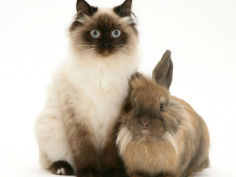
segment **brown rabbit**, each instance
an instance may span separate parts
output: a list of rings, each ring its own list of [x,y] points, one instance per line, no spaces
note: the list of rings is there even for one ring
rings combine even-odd
[[[161,60],[153,72],[153,80],[149,79],[138,73],[134,74],[130,81],[130,91],[121,111],[120,124],[120,129],[118,133],[117,142],[118,148],[127,170],[128,175],[132,177],[187,177],[193,173],[201,170],[209,165],[209,138],[208,129],[203,119],[195,112],[191,106],[182,100],[170,95],[168,90],[171,84],[172,79],[173,67],[170,51],[166,51]]]

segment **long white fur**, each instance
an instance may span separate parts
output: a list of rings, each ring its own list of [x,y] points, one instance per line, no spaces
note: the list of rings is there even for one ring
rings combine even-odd
[[[176,140],[177,142],[175,135],[171,135],[173,134],[169,132],[165,132],[164,136],[162,137],[166,140],[167,140],[174,149],[176,153],[176,155],[177,157],[179,152],[178,151],[178,146]]]
[[[127,146],[131,141],[133,137],[129,130],[127,129],[129,128],[124,127],[120,129],[118,136],[116,140],[116,143],[119,148],[119,153],[122,154],[124,150],[125,150]]]
[[[79,95],[75,95],[73,102],[73,106],[78,108],[79,115],[86,118],[77,120],[89,127],[89,128],[95,136],[96,146],[101,147],[105,142],[108,130],[111,129],[118,116],[123,99],[127,96],[128,88],[128,78],[135,72],[139,62],[138,58],[137,45],[138,41],[133,41],[132,52],[128,55],[119,53],[115,54],[110,57],[103,58],[95,55],[91,49],[89,55],[78,54],[76,51],[74,46],[71,46],[68,59],[62,64],[57,73],[49,91],[47,103],[40,116],[38,117],[35,128],[40,152],[41,163],[44,168],[48,168],[53,162],[60,160],[64,160],[70,163],[75,168],[72,154],[65,133],[64,126],[62,122],[62,113],[59,105],[60,89],[65,84],[61,78],[66,78],[68,83],[78,90]],[[98,13],[103,13],[100,9]]]
[[[118,144],[120,154],[122,154],[128,145],[132,140],[133,136],[132,135],[128,129],[129,128],[124,127],[122,128],[121,128],[118,134],[118,135],[116,142],[117,146]],[[177,140],[174,134],[173,136],[170,132],[166,132],[163,137],[164,139],[165,140],[169,142],[170,144],[174,149],[176,153],[176,156],[178,156],[178,149]]]

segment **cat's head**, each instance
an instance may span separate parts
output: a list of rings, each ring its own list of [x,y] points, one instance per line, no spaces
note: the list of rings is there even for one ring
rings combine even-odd
[[[137,31],[133,13],[131,12],[132,0],[126,0],[122,5],[109,9],[105,9],[94,7],[90,5],[84,0],[77,0],[76,8],[77,12],[75,18],[70,27],[70,32],[71,42],[76,52],[81,55],[106,57],[114,55],[133,55],[137,47],[138,43],[138,33]]]

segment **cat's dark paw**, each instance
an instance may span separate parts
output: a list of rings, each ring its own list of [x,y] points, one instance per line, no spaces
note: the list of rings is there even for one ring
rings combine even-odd
[[[69,163],[65,161],[56,161],[58,162],[54,162],[49,168],[49,169],[53,174],[58,175],[73,175],[73,169]]]
[[[78,176],[76,177],[102,177],[99,172],[95,169],[91,168],[87,168],[85,169],[79,170],[76,175]]]
[[[128,177],[125,172],[125,170],[117,168],[111,168],[113,169],[109,169],[103,172],[103,177]]]

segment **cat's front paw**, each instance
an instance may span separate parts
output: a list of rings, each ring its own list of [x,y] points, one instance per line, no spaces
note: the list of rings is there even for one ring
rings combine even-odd
[[[116,168],[112,168],[112,169],[107,170],[103,172],[103,177],[128,177],[125,172],[125,170],[120,169]]]
[[[95,169],[91,168],[88,168],[80,170],[77,172],[77,177],[101,177],[100,173]]]
[[[65,161],[59,161],[55,162],[51,165],[49,169],[53,174],[60,175],[73,175],[73,169],[69,163]]]

